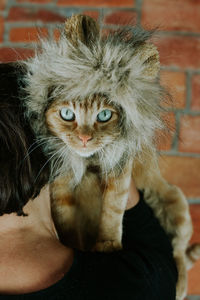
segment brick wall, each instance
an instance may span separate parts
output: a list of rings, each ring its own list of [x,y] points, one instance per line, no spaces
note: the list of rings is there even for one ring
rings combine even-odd
[[[155,40],[160,52],[160,58],[162,66],[161,75],[162,81],[174,98],[173,108],[169,106],[167,116],[171,126],[176,129],[166,142],[162,142],[159,146],[160,151],[163,156],[160,161],[162,172],[169,182],[176,184],[182,188],[188,198],[194,223],[194,232],[193,241],[200,241],[200,0],[92,0],[0,0],[0,61],[4,62],[22,59],[33,55],[33,44],[37,39],[38,30],[44,34],[56,35],[59,24],[74,13],[84,13],[98,19],[103,30],[115,29],[118,24],[122,25],[140,23],[146,28],[153,28],[158,27],[159,31]],[[189,273],[189,300],[200,299],[200,261]]]

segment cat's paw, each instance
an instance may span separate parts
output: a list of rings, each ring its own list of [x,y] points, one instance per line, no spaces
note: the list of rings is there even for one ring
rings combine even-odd
[[[122,243],[117,240],[110,240],[108,241],[101,241],[97,242],[93,249],[94,251],[103,252],[110,252],[117,251],[122,249]]]
[[[187,287],[186,289],[187,284],[184,279],[183,281],[182,279],[182,281],[181,283],[179,279],[176,287],[176,300],[182,300],[186,299],[187,293]]]
[[[186,300],[186,297],[187,293],[185,292],[179,294],[178,292],[176,295],[176,300],[184,300],[185,299]]]
[[[176,300],[187,300],[185,297],[187,296],[176,296]]]

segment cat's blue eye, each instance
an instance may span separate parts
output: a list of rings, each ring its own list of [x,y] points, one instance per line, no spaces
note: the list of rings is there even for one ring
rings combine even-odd
[[[107,109],[106,109],[102,111],[97,115],[97,121],[101,122],[105,122],[111,119],[112,115],[112,114],[111,110]]]
[[[71,110],[67,108],[63,108],[60,110],[60,114],[63,120],[70,121],[74,121],[75,119],[75,115],[72,110]]]

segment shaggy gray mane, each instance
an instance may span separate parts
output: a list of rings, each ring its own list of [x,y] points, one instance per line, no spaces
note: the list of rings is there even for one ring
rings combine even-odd
[[[164,97],[163,89],[159,83],[158,77],[160,64],[157,50],[155,46],[148,41],[152,35],[151,31],[147,31],[137,26],[131,29],[126,29],[112,33],[105,37],[95,36],[88,45],[79,40],[75,46],[67,36],[64,29],[61,31],[61,35],[58,41],[51,39],[41,39],[34,57],[29,59],[24,63],[27,70],[24,80],[25,89],[27,96],[23,101],[26,109],[26,116],[29,120],[35,132],[36,136],[44,137],[48,134],[45,122],[45,111],[54,99],[60,99],[61,102],[67,100],[77,99],[77,101],[82,101],[86,98],[94,94],[105,94],[111,102],[116,103],[121,106],[126,116],[127,141],[128,149],[135,153],[140,152],[144,147],[152,149],[155,149],[153,142],[155,131],[163,127],[160,116],[162,111],[160,103]]]

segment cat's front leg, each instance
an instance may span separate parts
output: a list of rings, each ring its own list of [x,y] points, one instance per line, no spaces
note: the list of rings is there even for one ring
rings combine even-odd
[[[71,182],[71,176],[69,175],[59,177],[50,185],[51,205],[51,209],[53,218],[58,235],[62,243],[68,246],[82,250],[90,250],[96,242],[98,234],[102,203],[102,193],[99,178],[97,174],[90,172],[86,172],[78,185],[74,186]]]
[[[77,238],[74,232],[75,223],[76,203],[75,194],[74,196],[73,190],[70,186],[71,176],[70,175],[62,176],[56,178],[50,185],[51,212],[55,226],[58,235],[60,240],[63,244],[72,246],[72,245],[77,243]]]
[[[122,222],[123,216],[128,198],[132,167],[132,160],[127,162],[126,166],[124,167],[119,176],[116,177],[111,175],[108,178],[105,189],[103,197],[103,205],[100,226],[99,235],[98,240],[94,248],[95,251],[108,252],[116,250],[120,250],[122,247],[121,239],[122,241]]]

